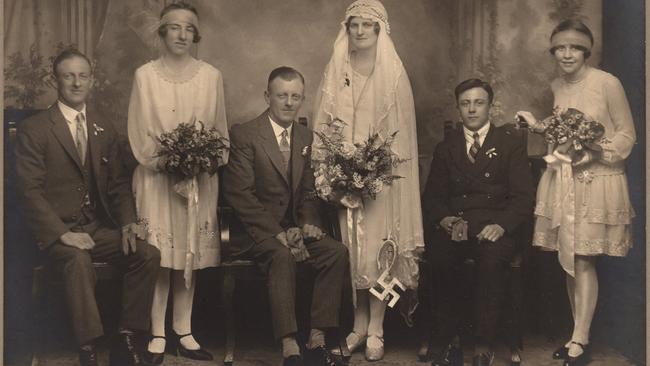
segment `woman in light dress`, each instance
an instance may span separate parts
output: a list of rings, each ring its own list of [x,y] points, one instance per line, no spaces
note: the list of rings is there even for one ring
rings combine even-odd
[[[222,77],[220,71],[208,64],[190,56],[190,47],[200,39],[196,8],[182,2],[170,4],[163,9],[156,30],[162,56],[143,65],[136,70],[128,114],[128,134],[131,147],[139,165],[134,172],[133,185],[138,215],[148,228],[147,241],[161,250],[161,268],[155,289],[152,310],[152,338],[148,344],[144,360],[149,364],[162,364],[166,344],[165,317],[170,287],[173,292],[173,337],[170,341],[172,350],[185,357],[201,360],[212,360],[212,355],[203,349],[192,335],[191,318],[196,277],[193,270],[217,266],[220,259],[220,247],[217,216],[218,178],[216,174],[201,174],[198,178],[198,211],[188,210],[188,199],[176,192],[174,185],[179,182],[164,171],[165,161],[157,155],[159,145],[156,137],[177,127],[179,123],[201,121],[207,128],[216,127],[223,136],[227,137],[227,130]],[[222,161],[214,162],[214,168],[227,162],[227,153]]]
[[[375,200],[365,200],[360,212],[352,214],[341,209],[339,215],[342,240],[350,249],[351,273],[356,295],[354,329],[346,338],[348,348],[353,351],[366,343],[365,356],[369,361],[383,359],[384,349],[383,321],[387,303],[369,293],[381,274],[378,264],[379,249],[387,238],[393,238],[397,244],[397,255],[391,274],[409,289],[417,288],[418,270],[416,250],[423,247],[418,168],[418,157],[414,103],[409,79],[389,35],[390,29],[386,10],[380,2],[375,0],[359,0],[349,5],[334,45],[332,57],[326,67],[316,100],[313,129],[322,131],[337,118],[345,122],[343,133],[348,142],[363,142],[374,132],[379,132],[384,136],[399,130],[392,148],[400,157],[408,159],[392,172],[403,177],[384,189]],[[318,141],[314,141],[316,146],[312,151],[317,152]]]
[[[635,131],[630,108],[621,83],[615,76],[586,64],[593,46],[593,36],[588,27],[578,20],[565,20],[552,31],[550,52],[555,58],[561,76],[551,82],[555,106],[562,108],[575,108],[602,124],[606,130],[604,136],[598,143],[602,148],[602,152],[586,151],[584,155],[573,157],[567,155],[567,144],[550,147],[546,157],[547,167],[539,183],[535,213],[536,220],[533,244],[547,250],[558,251],[560,264],[566,272],[566,282],[574,320],[574,329],[570,340],[554,352],[553,359],[564,359],[564,365],[582,365],[589,361],[589,333],[598,295],[598,283],[596,269],[597,256],[603,255],[625,257],[632,244],[631,224],[634,212],[629,199],[625,163],[635,142]],[[540,126],[531,113],[522,111],[516,114],[524,119],[534,130]]]

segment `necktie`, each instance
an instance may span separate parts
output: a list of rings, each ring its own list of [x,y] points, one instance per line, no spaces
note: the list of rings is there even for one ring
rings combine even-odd
[[[479,135],[477,132],[474,132],[473,137],[474,141],[470,148],[468,155],[468,157],[471,162],[471,163],[475,163],[477,154],[481,146],[480,144]]]
[[[76,129],[76,148],[77,148],[81,163],[84,164],[85,162],[87,143],[87,139],[84,128],[85,120],[83,113],[78,113],[75,119]]]
[[[285,165],[285,169],[289,167],[288,166],[290,158],[290,147],[288,139],[288,130],[286,129],[285,128],[281,134],[280,147],[280,152],[282,153],[284,160]]]

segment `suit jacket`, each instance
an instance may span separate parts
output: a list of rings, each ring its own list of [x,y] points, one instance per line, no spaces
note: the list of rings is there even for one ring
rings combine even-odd
[[[268,109],[254,120],[233,126],[230,132],[231,151],[229,161],[225,168],[223,178],[224,197],[233,208],[248,235],[252,240],[246,240],[244,244],[233,240],[231,252],[240,253],[254,245],[275,236],[286,229],[279,225],[288,209],[295,225],[301,226],[306,223],[322,227],[320,212],[321,202],[315,195],[313,170],[311,166],[310,149],[313,138],[313,131],[297,123],[293,123],[291,141],[291,182],[285,177],[282,156],[268,116]]]
[[[112,226],[122,226],[136,221],[135,205],[133,200],[129,177],[123,167],[117,135],[108,121],[104,121],[91,108],[87,108],[86,116],[89,158],[92,164],[92,171],[82,165],[66,120],[55,102],[50,108],[19,123],[15,149],[17,184],[27,221],[36,238],[38,245],[42,250],[55,242],[76,223],[81,214],[82,202],[86,191],[84,173],[93,175],[97,193],[96,201],[96,215],[107,218]]]
[[[534,191],[530,169],[528,165],[526,149],[522,141],[507,127],[497,127],[491,125],[487,135],[477,155],[475,163],[471,163],[467,157],[466,142],[462,129],[451,132],[449,136],[436,147],[422,202],[425,232],[428,236],[445,216],[458,216],[464,218],[469,224],[468,236],[476,236],[487,224],[498,224],[510,234],[531,215],[534,203]]]

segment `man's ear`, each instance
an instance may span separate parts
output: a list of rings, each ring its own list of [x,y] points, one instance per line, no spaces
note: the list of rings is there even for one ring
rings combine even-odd
[[[264,93],[264,97],[267,104],[270,105],[270,94],[268,90],[265,90]]]

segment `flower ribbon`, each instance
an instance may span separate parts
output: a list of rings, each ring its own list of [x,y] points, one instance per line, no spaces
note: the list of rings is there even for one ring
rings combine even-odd
[[[360,266],[361,255],[365,249],[365,243],[364,236],[365,234],[363,224],[364,217],[363,212],[363,206],[353,208],[346,208],[347,222],[347,241],[351,256],[350,261],[350,272],[352,283],[353,304],[356,308],[356,279],[357,271]],[[351,250],[354,246],[356,240],[356,251]]]
[[[551,155],[544,156],[544,160],[548,163],[549,167],[556,170],[557,174],[555,195],[552,199],[551,228],[558,228],[557,240],[559,249],[558,254],[559,261],[565,271],[572,276],[575,276],[574,268],[575,246],[575,196],[573,174],[571,160],[568,156],[561,154],[556,151]]]
[[[198,245],[199,231],[198,222],[199,210],[198,206],[199,200],[198,180],[196,176],[192,178],[184,180],[176,184],[174,187],[177,193],[188,199],[187,222],[187,243],[184,272],[185,286],[189,289],[192,283],[193,264]]]

